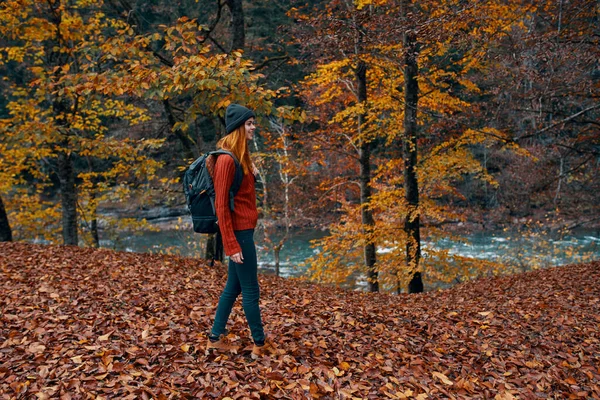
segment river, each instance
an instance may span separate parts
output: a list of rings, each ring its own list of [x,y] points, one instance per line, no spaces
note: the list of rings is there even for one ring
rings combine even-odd
[[[555,235],[530,239],[508,232],[481,232],[466,236],[466,243],[444,239],[433,242],[423,241],[423,250],[425,254],[428,248],[448,249],[450,253],[466,257],[477,258],[497,261],[509,260],[517,254],[521,257],[528,258],[535,257],[543,266],[554,266],[580,262],[592,259],[600,260],[600,232],[596,230],[579,230],[560,238]],[[163,253],[202,258],[204,253],[206,235],[194,234],[188,227],[181,229],[162,229],[158,231],[145,231],[138,235],[125,236],[116,242],[101,241],[102,246],[126,251]],[[301,276],[306,268],[302,266],[306,259],[320,250],[311,247],[310,241],[325,236],[326,232],[318,230],[305,230],[294,230],[281,252],[280,274],[285,277]],[[259,231],[255,236],[257,245],[259,270],[264,273],[274,273],[272,252],[268,251]],[[540,242],[544,242],[543,251],[540,251]],[[377,251],[384,252],[390,249],[381,248]]]

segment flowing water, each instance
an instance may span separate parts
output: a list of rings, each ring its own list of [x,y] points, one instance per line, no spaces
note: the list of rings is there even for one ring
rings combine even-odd
[[[566,236],[544,236],[531,239],[514,233],[500,232],[484,232],[466,235],[467,243],[444,239],[433,242],[423,241],[423,252],[426,256],[428,248],[448,249],[451,254],[467,257],[499,261],[511,260],[518,263],[518,259],[533,260],[544,266],[554,266],[585,261],[591,259],[600,260],[600,231],[580,230]],[[102,241],[100,245],[120,250],[142,252],[160,252],[200,258],[204,256],[206,235],[198,235],[185,228],[185,230],[163,230],[156,232],[148,231],[136,236],[126,236],[115,242]],[[316,230],[297,230],[292,232],[280,253],[280,274],[285,277],[302,275],[306,268],[303,262],[320,250],[312,247],[310,241],[325,236],[327,232]],[[257,245],[259,269],[264,273],[274,273],[274,260],[273,253],[269,251],[263,240],[263,236],[258,231],[255,236]],[[379,248],[380,253],[391,249]]]

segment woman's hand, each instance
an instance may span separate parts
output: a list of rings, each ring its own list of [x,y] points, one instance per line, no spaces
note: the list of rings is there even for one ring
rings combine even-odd
[[[252,170],[253,174],[256,178],[257,175],[258,177],[259,171],[255,164],[253,162],[252,165]]]
[[[238,264],[242,264],[243,262],[243,256],[241,252],[237,252],[239,253],[236,253],[231,256],[230,257],[232,261]]]

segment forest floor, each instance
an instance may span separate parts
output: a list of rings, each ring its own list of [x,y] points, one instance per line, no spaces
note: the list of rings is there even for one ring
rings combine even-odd
[[[236,303],[229,326],[231,344],[240,348],[235,352],[205,355],[203,346],[226,275],[222,267],[211,268],[197,260],[160,255],[115,252],[88,248],[34,245],[22,243],[0,243],[0,399],[34,398],[87,399],[250,398],[397,399],[480,398],[493,399],[567,398],[600,399],[600,262],[547,269],[514,276],[484,279],[461,284],[451,289],[415,295],[394,295],[351,292],[289,279],[261,275],[261,304],[266,330],[278,345],[278,351],[256,361],[250,358],[251,340],[240,305]]]

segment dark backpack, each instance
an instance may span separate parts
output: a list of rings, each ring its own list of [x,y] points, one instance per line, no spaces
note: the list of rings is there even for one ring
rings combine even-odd
[[[195,160],[186,171],[183,178],[183,186],[188,208],[191,214],[192,218],[194,232],[201,233],[216,233],[218,229],[215,205],[215,191],[213,182],[214,168],[217,156],[225,154],[232,157],[235,163],[235,176],[229,192],[230,208],[233,213],[234,207],[234,197],[240,188],[243,178],[243,170],[239,162],[232,153],[224,150],[219,150],[207,153]]]

